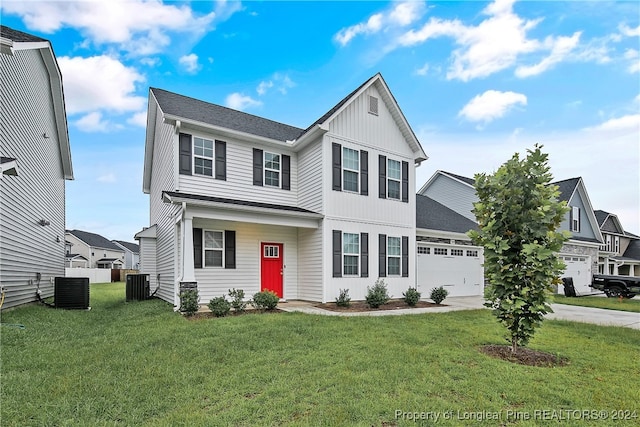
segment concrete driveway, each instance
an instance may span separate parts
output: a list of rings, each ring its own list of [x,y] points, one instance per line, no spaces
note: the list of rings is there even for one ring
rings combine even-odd
[[[315,307],[313,302],[293,301],[279,304],[278,308],[287,311],[298,311],[313,314],[318,314],[336,316],[377,316],[444,312],[485,308],[483,298],[478,296],[471,297],[450,297],[443,302],[446,306],[434,308],[421,308],[375,311],[360,313],[333,312]],[[564,320],[610,326],[626,327],[640,330],[640,313],[636,313],[604,309],[557,304],[551,304],[554,313],[547,314],[547,319]]]

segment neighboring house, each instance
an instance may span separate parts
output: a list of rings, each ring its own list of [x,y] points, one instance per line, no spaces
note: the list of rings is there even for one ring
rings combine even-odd
[[[399,296],[415,283],[415,165],[428,158],[381,75],[375,74],[309,127],[302,129],[158,89],[150,88],[144,168],[143,191],[150,195],[151,226],[135,236],[140,242],[142,271],[158,281],[158,296],[178,306],[180,286],[197,286],[203,302],[226,293],[231,288],[242,288],[248,296],[268,288],[283,298],[326,302],[334,300],[342,289],[348,289],[353,299],[362,300],[378,277],[384,278],[392,295]]]
[[[418,194],[416,198],[417,258],[417,284],[424,291],[428,291],[435,287],[442,286],[449,292],[449,296],[462,296],[483,295],[484,285],[483,254],[483,248],[473,245],[470,238],[465,234],[470,230],[479,228],[476,223],[428,197]]]
[[[72,244],[74,257],[81,256],[86,260],[89,268],[122,269],[125,263],[125,251],[115,244],[102,236],[97,234],[79,230],[66,230],[65,239]]]
[[[624,231],[618,217],[614,214],[600,210],[596,210],[595,213],[602,236],[604,244],[600,246],[599,251],[598,270],[599,274],[640,276],[640,237]]]
[[[0,177],[0,286],[5,294],[4,308],[35,301],[38,288],[43,298],[52,296],[54,278],[65,276],[65,180],[73,180],[73,174],[61,75],[50,41],[0,25],[0,163],[2,171]]]
[[[131,269],[135,270],[139,269],[139,244],[116,240],[111,241],[122,249],[125,253],[124,262],[125,260],[124,268],[131,270]]]
[[[88,260],[83,256],[79,254],[73,253],[72,245],[74,244],[65,239],[65,257],[66,261],[65,263],[65,267],[70,268],[88,268]]]
[[[583,181],[580,177],[551,183],[559,187],[560,199],[566,201],[570,209],[560,226],[559,230],[565,230],[571,232],[571,237],[563,246],[559,254],[567,266],[563,277],[571,277],[578,295],[591,292],[590,284],[592,274],[598,271],[598,249],[603,240]],[[474,179],[469,178],[443,171],[437,171],[420,190],[419,194],[426,196],[464,216],[476,222],[471,210],[477,199],[474,186]],[[563,288],[560,284],[558,292],[563,294]]]

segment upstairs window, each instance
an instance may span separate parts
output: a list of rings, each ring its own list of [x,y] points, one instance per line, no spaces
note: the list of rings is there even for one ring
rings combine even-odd
[[[615,253],[619,253],[620,249],[620,241],[619,236],[614,236],[614,251]]]
[[[359,175],[360,167],[359,158],[360,156],[359,151],[344,147],[343,148],[343,191],[355,192],[359,192]]]
[[[571,213],[570,226],[570,231],[575,232],[580,232],[580,208],[578,207],[572,207]]]
[[[214,156],[213,141],[197,137],[193,137],[194,157],[194,173],[200,175],[213,176],[213,166]]]
[[[387,198],[392,199],[400,200],[401,196],[401,162],[396,160],[388,159],[387,172]]]
[[[264,152],[264,185],[274,187],[280,187],[280,178],[281,164],[280,155],[267,152]]]

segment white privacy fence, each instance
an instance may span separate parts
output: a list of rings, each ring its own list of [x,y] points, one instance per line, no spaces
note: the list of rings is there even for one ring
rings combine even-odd
[[[111,269],[84,268],[65,268],[65,277],[88,277],[90,283],[111,283]]]

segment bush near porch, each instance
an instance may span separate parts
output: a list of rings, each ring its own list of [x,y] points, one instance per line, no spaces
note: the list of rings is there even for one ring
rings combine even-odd
[[[472,411],[500,412],[503,423],[520,426],[557,425],[557,420],[506,421],[506,410],[532,414],[537,410],[625,410],[637,408],[640,385],[635,381],[640,334],[637,330],[546,320],[528,347],[567,357],[571,363],[567,367],[545,368],[523,366],[488,357],[477,350],[484,344],[503,343],[504,331],[487,310],[385,317],[329,317],[290,313],[230,317],[206,320],[189,321],[160,300],[125,302],[123,283],[91,285],[91,311],[65,311],[34,305],[3,311],[1,337],[1,417],[3,426],[44,425],[151,425],[155,426],[196,425],[353,425],[369,426],[416,425],[412,420],[396,419],[396,412],[453,411],[454,419],[439,420],[438,425],[500,425],[494,420],[462,421],[455,416]],[[637,425],[637,418],[615,424]]]

